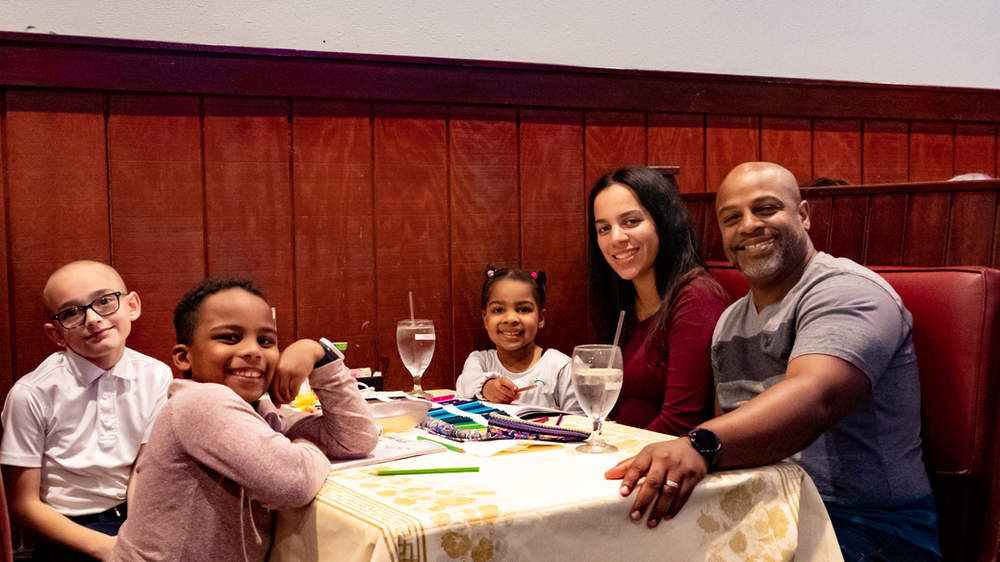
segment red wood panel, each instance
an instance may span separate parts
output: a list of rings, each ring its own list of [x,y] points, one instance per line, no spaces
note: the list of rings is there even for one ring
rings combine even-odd
[[[721,233],[715,211],[715,203],[713,200],[707,210],[705,220],[705,245],[703,249],[705,255],[705,259],[709,261],[728,261],[723,248]]]
[[[862,141],[863,161],[862,183],[867,184],[890,183],[902,183],[908,181],[909,164],[908,123],[902,121],[864,120],[863,125]]]
[[[814,119],[813,124],[813,178],[824,177],[842,179],[854,185],[862,183],[862,121],[855,119]]]
[[[689,210],[692,224],[695,234],[695,238],[701,249],[702,255],[705,256],[705,251],[706,237],[705,232],[707,220],[711,218],[714,223],[715,218],[714,211],[714,201],[698,200],[696,201],[687,201],[686,204]]]
[[[903,253],[903,266],[945,266],[947,238],[949,215],[951,195],[947,193],[918,193],[910,196]]]
[[[830,250],[831,221],[833,209],[833,197],[829,196],[805,196],[809,203],[809,209],[810,225],[809,234],[814,246],[818,251],[829,252]]]
[[[734,167],[744,162],[760,160],[759,139],[759,118],[755,116],[725,115],[707,115],[706,120],[706,191],[715,192],[722,181]]]
[[[584,170],[583,112],[524,108],[520,114],[520,169],[522,260],[525,268],[545,271],[547,275],[547,318],[545,327],[539,331],[538,341],[540,345],[557,348],[568,354],[574,345],[587,341],[588,266],[587,195],[591,186],[586,185]]]
[[[7,295],[6,306],[0,306],[0,400],[5,401],[7,393],[13,384],[15,369],[13,357],[10,317],[10,307],[14,300],[11,296],[8,275],[0,275],[0,298]],[[0,219],[2,223],[0,230],[0,262],[6,266],[9,262],[8,250],[6,200],[3,178],[5,169],[4,150],[0,144]],[[6,137],[4,133],[5,127],[4,120],[0,118],[0,141]],[[3,92],[0,89],[0,111],[4,109],[5,102]]]
[[[974,122],[1000,122],[1000,91],[965,88],[887,85],[750,76],[727,76],[628,69],[575,69],[552,65],[363,54],[350,55],[253,48],[202,46],[32,33],[0,32],[0,84],[34,85],[40,87],[153,92],[197,92],[216,95],[283,96],[320,99],[393,100],[400,102],[616,110],[786,116],[791,115],[829,118],[882,119],[933,119]]]
[[[412,290],[416,316],[434,320],[436,335],[436,345],[433,359],[424,377],[424,387],[441,388],[450,386],[453,371],[452,330],[452,302],[449,260],[450,235],[449,230],[447,107],[434,105],[376,104],[374,110],[374,213],[378,218],[375,229],[378,298],[377,331],[379,362],[388,366],[384,372],[386,389],[411,389],[412,378],[399,359],[395,335],[397,322],[410,316],[408,294]]]
[[[454,330],[454,354],[455,376],[459,375],[466,359],[471,351],[493,347],[484,330],[480,295],[487,265],[491,263],[497,267],[519,267],[521,263],[520,199],[518,193],[518,135],[517,112],[512,108],[457,106],[450,108],[449,136],[450,152],[450,182],[452,286],[452,319]]]
[[[946,180],[954,176],[954,126],[952,122],[930,121],[915,121],[910,124],[910,136],[909,181],[913,182]]]
[[[831,217],[831,233],[829,253],[836,257],[845,257],[864,264],[863,257],[869,200],[868,195],[834,196]]]
[[[57,348],[44,334],[42,328],[46,315],[40,296],[47,278],[59,267],[74,260],[89,259],[110,263],[110,236],[104,117],[105,99],[102,93],[22,89],[8,89],[6,93],[6,161],[11,279],[10,288],[17,297],[10,300],[13,322],[16,377],[26,374]]]
[[[972,123],[960,123],[955,123],[954,175],[960,175],[970,173],[984,173],[996,178],[997,172],[997,128],[996,124]]]
[[[951,203],[946,261],[946,265],[976,265],[991,266],[993,241],[989,233],[993,232],[996,216],[997,194],[992,191],[959,191],[952,194]]]
[[[350,367],[378,369],[375,276],[371,105],[367,103],[296,99],[292,101],[294,222],[295,244],[295,289],[298,337],[315,339],[325,337],[332,341],[347,342],[346,361]]]
[[[143,311],[129,338],[129,346],[172,365],[171,349],[176,340],[173,324],[173,310],[183,294],[205,276],[202,187],[200,100],[196,96],[113,94],[109,97],[108,144],[112,222],[112,260],[129,287],[140,295]]]
[[[648,118],[649,123],[647,132],[648,146],[648,166],[679,166],[680,170],[676,178],[682,193],[706,192],[705,177],[705,116],[701,114],[651,113]]]
[[[204,101],[204,138],[207,271],[212,276],[236,276],[249,278],[262,287],[270,303],[275,309],[280,342],[283,347],[296,340],[291,196],[289,158],[290,146],[289,113],[286,101],[268,98],[207,97]]]
[[[590,111],[585,116],[586,185],[590,188],[605,174],[627,166],[645,166],[647,161],[647,146],[645,126],[645,114],[637,112],[612,112]]]
[[[813,177],[812,126],[811,120],[807,118],[777,117],[761,117],[760,146],[761,160],[778,164],[791,171],[800,185],[810,181]]]
[[[865,252],[865,265],[901,265],[908,199],[907,194],[873,194],[870,199],[868,213],[868,233]]]
[[[992,239],[992,247],[991,262],[990,266],[994,268],[1000,268],[1000,220],[996,220],[994,224]],[[998,198],[995,216],[1000,217],[1000,195]]]

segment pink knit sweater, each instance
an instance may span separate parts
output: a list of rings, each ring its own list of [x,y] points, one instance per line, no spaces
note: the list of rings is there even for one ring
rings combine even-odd
[[[368,407],[342,362],[338,361],[312,372],[309,383],[322,404],[324,415],[310,415],[287,409],[278,409],[269,401],[260,401],[256,411],[227,386],[176,379],[170,387],[170,397],[156,421],[137,470],[135,495],[110,560],[115,561],[264,561],[270,546],[274,509],[302,507],[314,499],[330,471],[329,459],[364,457],[377,443],[377,431]],[[318,445],[323,452],[308,444],[291,442],[300,436]]]

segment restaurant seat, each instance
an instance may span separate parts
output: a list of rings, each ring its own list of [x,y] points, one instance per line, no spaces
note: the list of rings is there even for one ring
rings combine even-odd
[[[922,268],[890,267],[871,267],[893,286],[913,316],[914,325],[913,338],[917,354],[922,394],[922,431],[924,459],[934,492],[940,518],[941,544],[945,562],[996,562],[1000,546],[1000,466],[996,461],[998,430],[998,403],[1000,396],[1000,270],[971,266]],[[714,262],[709,264],[709,270],[735,300],[747,294],[748,288],[745,278],[728,263]]]
[[[12,539],[12,532],[4,487],[2,478],[0,478],[0,555],[4,562],[13,562],[13,553],[14,551]]]

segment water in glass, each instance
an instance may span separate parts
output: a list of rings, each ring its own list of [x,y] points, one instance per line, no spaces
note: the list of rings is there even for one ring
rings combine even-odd
[[[428,366],[432,358],[435,345],[435,334],[433,321],[424,319],[398,321],[397,330],[397,344],[402,362],[411,373],[413,377],[414,385],[410,395],[425,398],[431,396],[424,392],[420,383],[422,375]]]
[[[577,397],[582,408],[594,424],[594,432],[589,443],[580,446],[576,450],[589,453],[605,453],[618,451],[617,447],[607,444],[602,438],[602,422],[616,403],[622,387],[623,376],[621,352],[618,346],[596,345],[577,346],[574,350],[571,371],[572,382],[576,390]]]

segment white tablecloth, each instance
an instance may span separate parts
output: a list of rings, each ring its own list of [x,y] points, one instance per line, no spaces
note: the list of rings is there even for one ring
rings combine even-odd
[[[633,499],[619,496],[620,482],[604,480],[602,472],[649,443],[667,436],[608,423],[604,437],[622,450],[615,454],[591,455],[575,452],[576,444],[545,446],[483,458],[451,451],[333,473],[314,503],[305,509],[279,512],[271,561],[369,561],[469,562],[547,560],[705,561],[843,561],[830,522],[812,480],[795,464],[784,463],[753,469],[713,473],[700,483],[680,515],[652,530],[627,518]],[[479,465],[481,472],[375,477],[376,469],[437,467]],[[563,425],[588,429],[590,423],[581,418],[567,418]]]

